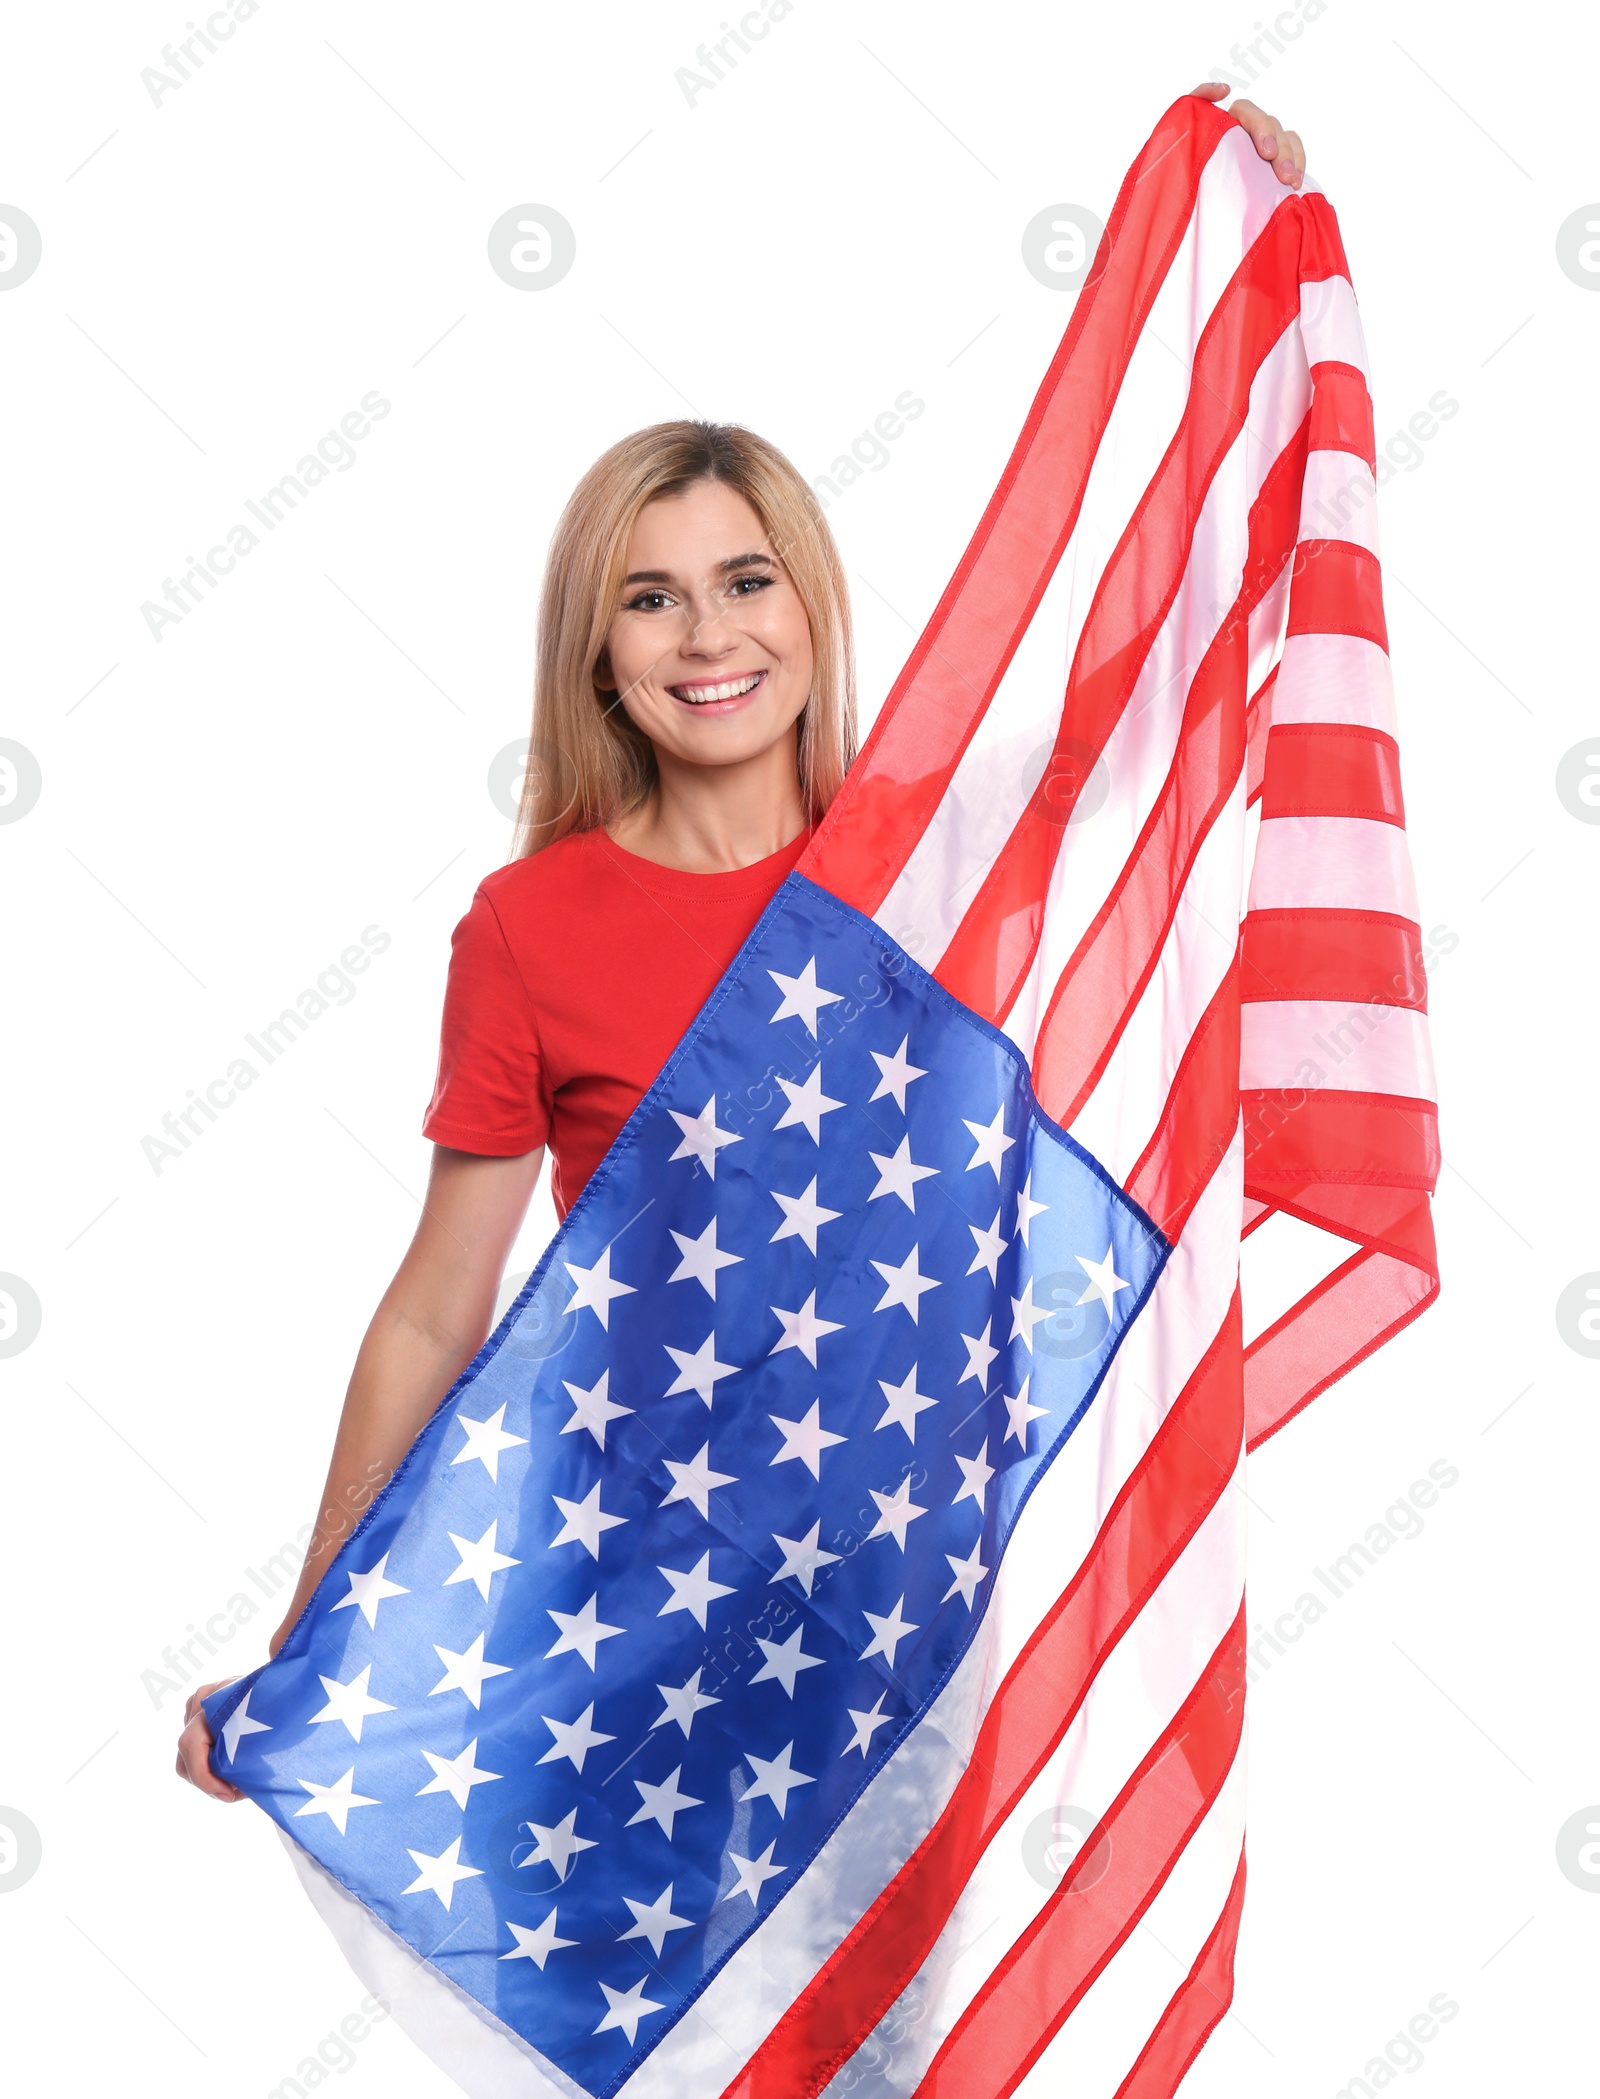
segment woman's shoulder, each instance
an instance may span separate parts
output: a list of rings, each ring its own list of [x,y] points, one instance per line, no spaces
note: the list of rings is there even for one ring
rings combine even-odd
[[[588,894],[599,833],[587,830],[568,833],[536,853],[510,861],[485,876],[478,885],[478,896],[486,898],[498,914],[518,913],[530,908],[543,908],[554,902],[567,903]]]

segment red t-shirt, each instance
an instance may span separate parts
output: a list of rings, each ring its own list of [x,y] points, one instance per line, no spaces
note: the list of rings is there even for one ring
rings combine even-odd
[[[512,1157],[549,1144],[557,1214],[564,1216],[808,843],[806,831],[771,857],[732,872],[688,873],[664,867],[618,847],[599,829],[576,833],[488,875],[454,932],[442,1021],[438,1076],[422,1133],[437,1144],[479,1154]]]

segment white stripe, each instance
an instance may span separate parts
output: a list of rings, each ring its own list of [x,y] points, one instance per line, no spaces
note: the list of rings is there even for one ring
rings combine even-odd
[[[834,2099],[848,2091],[876,2099],[912,2092],[957,2021],[1046,1904],[1055,1884],[1044,1850],[1060,1837],[1075,1851],[1070,1835],[1057,1824],[1057,1811],[1068,1807],[1099,1821],[1182,1706],[1237,1614],[1244,1583],[1245,1507],[1238,1473],[1108,1659],[1055,1752],[993,1836],[932,1952],[904,1993],[831,2088]]]
[[[1337,723],[1369,727],[1394,737],[1396,729],[1392,673],[1389,656],[1377,643],[1362,637],[1328,634],[1296,634],[1285,643],[1281,665],[1271,693],[1271,718],[1274,723]]]
[[[1241,1010],[1241,1086],[1247,1089],[1320,1088],[1393,1094],[1435,1100],[1436,1088],[1426,1016],[1398,1006],[1331,1000],[1277,1000],[1245,1004]]]
[[[1263,197],[1244,156],[1254,152],[1242,132],[1220,145],[1202,173],[1197,202],[1206,219],[1202,244],[1194,214],[1134,348],[1089,474],[1078,521],[1039,607],[927,828],[876,914],[877,921],[927,966],[934,966],[1027,804],[1059,726],[1068,668],[1101,575],[1143,491],[1147,488],[1182,418],[1189,387],[1188,361],[1201,328],[1246,251],[1285,196]],[[1253,467],[1252,493],[1272,461]]]
[[[728,1960],[687,2015],[670,2031],[624,2087],[630,2099],[681,2099],[684,2092],[718,2091],[732,2078],[927,1834],[950,1798],[993,1692],[1092,1543],[1111,1505],[1222,1324],[1237,1278],[1242,1186],[1242,1135],[1202,1195],[1144,1310],[1123,1343],[1099,1395],[1062,1454],[1044,1475],[1019,1516],[981,1634],[924,1720],[859,1799],[801,1879]]]
[[[1355,297],[1349,280],[1340,274],[1302,286],[1301,329],[1309,362],[1338,361],[1352,366],[1368,379],[1369,373],[1366,349]]]
[[[1067,2092],[1075,2099],[1115,2099],[1116,2092],[1215,1928],[1231,1891],[1243,1847],[1247,1769],[1246,1745],[1242,1742],[1220,1793],[1137,1928],[1103,1970],[1016,2091],[1028,2099],[1055,2099]]]
[[[1271,466],[1303,418],[1310,389],[1298,336],[1286,329],[1255,375],[1247,424],[1213,476],[1198,517],[1182,582],[1106,745],[1102,760],[1109,784],[1105,802],[1088,821],[1066,828],[1052,874],[1044,915],[1044,931],[1025,982],[1003,1027],[1031,1060],[1041,1018],[1066,964],[1127,864],[1174,758],[1191,680],[1241,587],[1248,544],[1248,513]]]
[[[1250,910],[1299,908],[1362,909],[1395,914],[1418,922],[1419,910],[1405,832],[1391,823],[1365,818],[1298,816],[1263,819],[1260,824],[1249,889]]]
[[[1365,461],[1349,451],[1316,448],[1308,453],[1303,481],[1298,537],[1300,541],[1330,539],[1352,542],[1377,555],[1378,548],[1375,477]]]

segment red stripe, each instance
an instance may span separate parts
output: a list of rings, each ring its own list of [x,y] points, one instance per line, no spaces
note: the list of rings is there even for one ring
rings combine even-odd
[[[1241,997],[1246,1003],[1276,1000],[1329,1000],[1352,1003],[1383,1003],[1421,1012],[1427,1011],[1427,984],[1419,925],[1398,915],[1350,909],[1286,907],[1251,911],[1244,920],[1241,938]]]
[[[1244,762],[1244,692],[1249,665],[1249,615],[1280,573],[1295,538],[1304,456],[1304,425],[1272,466],[1251,509],[1243,588],[1202,659],[1186,697],[1174,760],[1132,853],[1055,985],[1037,1031],[1032,1080],[1045,1111],[1069,1126],[1104,1071],[1157,962],[1199,849],[1230,797]]]
[[[1246,1880],[1245,1860],[1242,1852],[1232,1885],[1218,1921],[1184,1981],[1176,1991],[1136,2063],[1115,2094],[1113,2099],[1171,2099],[1209,2036],[1230,2005],[1233,1993],[1233,1969]]]
[[[1130,696],[1146,658],[1180,589],[1200,513],[1218,467],[1243,428],[1254,374],[1299,309],[1294,266],[1302,234],[1299,211],[1279,210],[1238,267],[1208,321],[1195,354],[1187,403],[1178,430],[1105,568],[1073,660],[1056,746],[1099,755]],[[1009,1010],[1037,950],[1049,880],[1064,833],[1058,813],[1034,803],[1018,819],[934,973],[962,1003],[996,1021]]]
[[[1246,1618],[1242,1607],[1191,1693],[1031,1924],[1014,1943],[950,2033],[917,2089],[917,2099],[1005,2099],[1019,2084],[1148,1909],[1221,1790],[1240,1744],[1245,1698]],[[1076,1884],[1090,1863],[1106,1859],[1110,1859],[1089,1888]]]
[[[983,1852],[1065,1733],[1103,1663],[1233,1477],[1242,1428],[1238,1382],[1242,1338],[1237,1290],[1218,1333],[1118,1496],[1082,1566],[1041,1623],[990,1703],[965,1769],[945,1810],[920,1847],[725,2090],[724,2099],[812,2099],[873,2030],[927,1958]]]
[[[1347,451],[1363,459],[1375,475],[1376,457],[1373,410],[1366,379],[1357,368],[1331,359],[1312,366],[1313,396],[1311,449]]]
[[[1404,826],[1398,748],[1393,738],[1382,732],[1346,723],[1282,723],[1270,734],[1265,762],[1262,818],[1305,815],[1365,818]]]
[[[1247,748],[1246,753],[1247,805],[1261,794],[1264,775],[1266,746],[1270,727],[1272,698],[1280,665],[1276,663],[1250,700],[1246,712],[1245,732]]]
[[[1354,635],[1374,642],[1388,652],[1378,559],[1368,550],[1342,538],[1302,540],[1295,555],[1286,638],[1305,633]]]
[[[1282,1207],[1286,1191],[1312,1184],[1360,1186],[1379,1185],[1392,1189],[1431,1190],[1436,1183],[1440,1162],[1437,1110],[1430,1101],[1310,1085],[1303,1087],[1246,1090],[1240,1095],[1244,1125],[1246,1189]]]
[[[1238,964],[1231,966],[1185,1049],[1156,1130],[1125,1184],[1128,1194],[1143,1207],[1170,1240],[1177,1240],[1206,1182],[1231,1143],[1239,1122],[1240,1014]]]
[[[800,871],[869,915],[876,912],[929,821],[1055,570],[1076,520],[1084,487],[1135,345],[1193,212],[1201,172],[1232,123],[1210,106],[1184,96],[1167,111],[1122,185],[1088,279],[997,488],[953,577],[876,720],[872,733],[801,862]]]

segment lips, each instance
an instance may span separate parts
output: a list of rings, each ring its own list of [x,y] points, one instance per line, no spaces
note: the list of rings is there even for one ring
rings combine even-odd
[[[765,680],[766,672],[763,670],[719,681],[697,681],[674,685],[668,688],[676,698],[692,706],[723,704],[741,699],[756,689]]]

